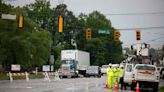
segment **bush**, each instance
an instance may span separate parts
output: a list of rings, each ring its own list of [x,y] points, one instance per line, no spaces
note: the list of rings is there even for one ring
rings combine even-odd
[[[163,86],[161,87],[160,88],[160,92],[164,92],[164,86]]]

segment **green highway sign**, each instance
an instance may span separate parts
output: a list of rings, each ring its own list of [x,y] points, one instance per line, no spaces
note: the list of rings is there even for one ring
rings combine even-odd
[[[110,34],[111,30],[98,30],[98,33],[101,34]]]

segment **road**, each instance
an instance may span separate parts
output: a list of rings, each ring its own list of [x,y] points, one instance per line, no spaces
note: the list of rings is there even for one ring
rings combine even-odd
[[[29,82],[26,82],[26,80],[15,80],[12,82],[11,82],[8,80],[0,81],[0,92],[115,92],[110,89],[103,88],[105,87],[106,76],[102,76],[101,78],[93,78],[95,77],[87,78],[68,78],[62,79],[59,81],[55,81],[54,78],[51,78],[51,81],[46,81],[43,79],[30,79]],[[128,90],[121,90],[118,92],[133,92],[135,91],[130,91],[128,87]],[[160,86],[164,86],[164,81],[162,80],[161,79]],[[149,91],[144,91],[147,92]],[[151,92],[150,90],[149,92]]]

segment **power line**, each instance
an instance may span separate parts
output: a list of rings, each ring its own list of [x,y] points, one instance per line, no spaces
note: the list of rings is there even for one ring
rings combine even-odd
[[[164,12],[145,12],[141,13],[111,13],[103,14],[107,16],[112,15],[112,16],[115,15],[119,15],[117,16],[122,15],[155,15],[164,14]]]
[[[150,40],[144,41],[141,43],[151,43],[158,42],[156,41],[164,38],[164,37],[160,37]],[[139,43],[135,43],[131,44],[126,44],[123,46],[128,46],[137,44]]]
[[[164,26],[153,26],[155,27],[151,26],[153,27],[144,27],[132,28],[118,28],[117,30],[125,31],[129,31],[139,29],[146,29],[144,30],[153,29],[163,29],[164,27]]]

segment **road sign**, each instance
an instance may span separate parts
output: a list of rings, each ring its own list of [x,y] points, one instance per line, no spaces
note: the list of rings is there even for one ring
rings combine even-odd
[[[42,70],[43,71],[47,72],[50,71],[50,65],[43,65]]]
[[[20,69],[20,64],[12,64],[11,67],[11,71],[20,71],[21,67]]]
[[[54,64],[54,55],[50,55],[50,62],[49,60],[50,64]]]
[[[2,14],[1,18],[4,19],[15,20],[16,19],[16,15],[6,14]]]
[[[98,30],[98,33],[101,34],[110,34],[111,30]]]

